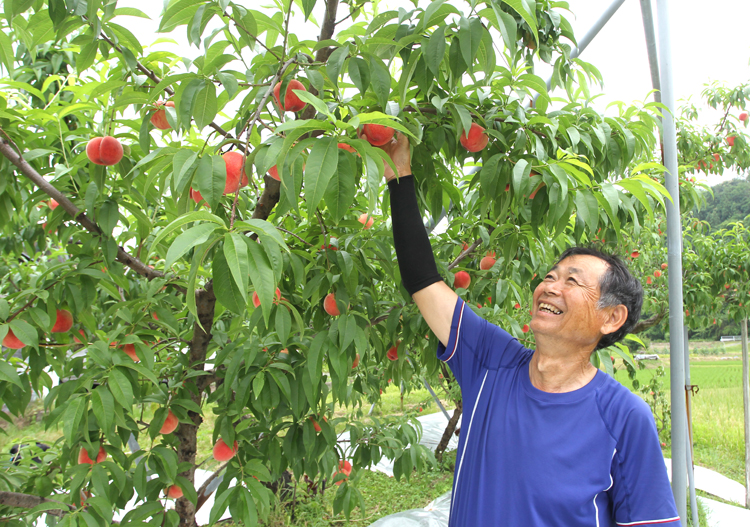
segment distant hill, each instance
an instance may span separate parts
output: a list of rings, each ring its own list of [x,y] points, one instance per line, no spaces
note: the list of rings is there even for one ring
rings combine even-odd
[[[700,219],[709,222],[713,230],[721,228],[732,222],[743,220],[746,216],[750,215],[750,181],[743,179],[734,179],[719,184],[713,187],[713,197],[709,194],[706,200],[706,204],[694,214]]]

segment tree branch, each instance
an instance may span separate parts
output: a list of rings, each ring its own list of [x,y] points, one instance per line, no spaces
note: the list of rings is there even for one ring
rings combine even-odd
[[[461,253],[459,255],[455,260],[448,265],[448,270],[455,268],[461,261],[473,253],[473,252],[481,243],[481,238],[475,241],[471,246]]]
[[[103,233],[97,224],[90,219],[84,212],[80,210],[63,194],[41,176],[22,156],[17,146],[12,142],[4,131],[0,128],[1,132],[8,138],[0,138],[0,154],[4,155],[21,173],[47,194],[58,202],[61,207],[77,222],[94,235],[104,237]],[[116,260],[132,269],[139,274],[150,280],[159,277],[165,277],[164,273],[150,268],[140,260],[127,253],[122,247],[118,246]]]
[[[227,467],[229,462],[224,462],[226,463],[221,464],[217,470],[212,473],[197,491],[198,498],[196,506],[196,511],[200,510],[203,504],[207,501],[211,494],[205,495],[206,490],[212,481],[214,481],[223,470]]]
[[[666,313],[662,309],[662,311],[658,313],[647,319],[638,321],[630,332],[630,333],[635,334],[642,332],[656,325],[661,322],[664,317]]]
[[[61,509],[46,510],[45,513],[60,517],[74,508],[70,505],[65,504],[56,500],[21,493],[11,492],[0,492],[0,505],[30,509],[44,503],[56,503],[61,505]]]

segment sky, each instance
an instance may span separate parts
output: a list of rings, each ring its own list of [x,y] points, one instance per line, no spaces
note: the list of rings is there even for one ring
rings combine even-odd
[[[700,94],[709,82],[719,82],[735,86],[750,79],[750,0],[714,0],[710,2],[694,0],[652,0],[652,8],[658,32],[659,5],[668,3],[672,48],[674,89],[678,107],[686,99],[701,107]],[[595,65],[602,73],[604,85],[597,109],[603,112],[612,101],[644,101],[652,88],[642,20],[640,0],[626,0],[581,56],[582,59]],[[177,49],[172,43],[157,46],[189,57],[198,55],[198,49],[187,43],[184,25],[168,36],[155,33],[162,6],[159,2],[145,2],[141,0],[119,0],[118,6],[131,6],[145,11],[154,21],[131,17],[119,17],[118,22],[129,28],[144,45],[149,45],[159,37],[171,37],[179,43]],[[570,11],[562,13],[570,22],[578,39],[583,36],[613,1],[609,0],[569,0]],[[317,39],[318,27],[300,20],[292,20],[290,28],[301,39]],[[381,0],[380,11],[402,8],[413,9],[413,4],[406,0]],[[709,107],[701,116],[705,123],[716,122],[719,117]],[[318,0],[312,16],[320,20],[323,13],[323,0]],[[713,185],[735,175],[711,176],[708,182]],[[259,8],[259,0],[240,0],[236,3]],[[541,64],[536,73],[546,79],[549,70]],[[341,4],[338,19],[348,15],[348,6]],[[468,3],[455,2],[459,10],[468,11]],[[272,2],[261,0],[260,6],[272,7]],[[419,0],[420,7],[426,6],[430,1]]]

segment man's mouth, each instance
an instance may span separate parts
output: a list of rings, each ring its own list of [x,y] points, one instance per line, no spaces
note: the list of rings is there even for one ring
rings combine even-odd
[[[562,311],[549,304],[540,301],[538,310],[553,314],[558,315],[562,313]]]

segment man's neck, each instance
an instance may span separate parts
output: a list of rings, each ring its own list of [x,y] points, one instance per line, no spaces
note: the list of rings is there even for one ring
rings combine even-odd
[[[546,353],[537,349],[532,357],[529,366],[529,375],[532,385],[539,390],[551,393],[561,393],[574,391],[586,385],[595,377],[597,370],[589,361],[589,353],[577,354]]]

